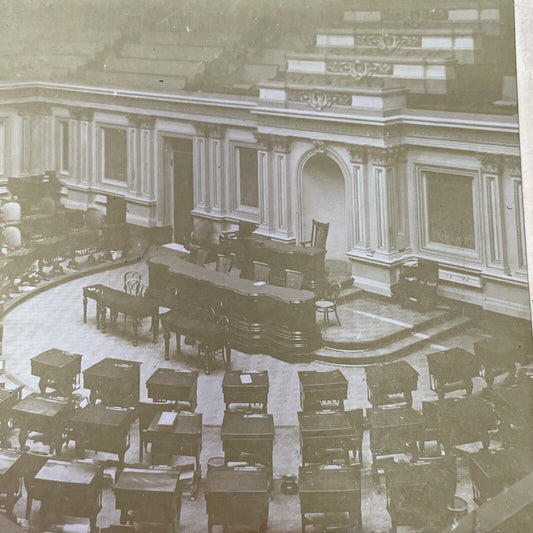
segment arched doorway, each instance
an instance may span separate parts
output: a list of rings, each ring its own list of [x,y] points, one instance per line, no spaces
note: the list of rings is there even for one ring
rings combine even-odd
[[[336,162],[329,155],[322,153],[313,154],[305,163],[302,172],[302,240],[310,239],[313,219],[323,222],[329,222],[330,224],[326,248],[327,252],[327,259],[337,259],[346,260],[348,227],[346,217],[345,190],[345,183],[342,171]]]

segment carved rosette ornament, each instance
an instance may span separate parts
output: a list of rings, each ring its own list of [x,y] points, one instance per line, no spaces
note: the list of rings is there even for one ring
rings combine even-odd
[[[393,71],[393,67],[392,63],[372,62],[359,59],[352,61],[338,60],[328,61],[326,64],[327,73],[340,74],[347,74],[351,77],[357,80],[377,75],[381,76],[392,75]]]
[[[351,94],[338,93],[316,90],[288,90],[288,101],[303,103],[315,110],[321,111],[330,107],[333,105],[351,105]]]
[[[259,133],[255,133],[254,136],[256,140],[257,149],[263,151],[269,151],[271,147],[271,139],[270,135]]]
[[[500,174],[502,171],[504,163],[504,157],[500,154],[483,153],[479,153],[478,157],[480,161],[482,170],[488,173]]]
[[[364,164],[367,159],[367,146],[354,146],[349,146],[350,162],[358,164]]]
[[[504,160],[505,166],[508,169],[510,174],[514,176],[521,176],[521,160],[520,156],[505,156]]]
[[[391,166],[405,158],[408,149],[402,145],[384,148],[380,147],[369,147],[368,152],[369,158],[372,164],[379,166]]]
[[[290,153],[290,143],[291,141],[289,137],[276,136],[272,136],[272,147],[274,152],[281,153]]]

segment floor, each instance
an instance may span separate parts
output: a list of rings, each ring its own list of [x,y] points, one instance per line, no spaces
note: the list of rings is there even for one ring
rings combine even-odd
[[[120,288],[124,271],[135,269],[147,280],[147,266],[143,263],[100,273],[72,281],[35,296],[12,311],[4,319],[3,353],[6,359],[7,372],[26,383],[25,394],[37,390],[38,379],[30,375],[30,359],[42,351],[54,347],[83,354],[82,370],[104,357],[114,357],[141,361],[141,384],[159,367],[197,369],[194,349],[186,345],[179,357],[172,351],[170,360],[165,362],[162,335],[156,345],[152,343],[147,319],[141,328],[139,346],[133,347],[129,324],[125,327],[119,318],[119,332],[102,334],[95,326],[94,302],[89,301],[89,322],[84,325],[82,314],[82,286],[97,282]],[[274,453],[274,475],[277,483],[269,514],[269,532],[296,532],[300,530],[299,496],[285,496],[279,490],[279,478],[286,473],[296,474],[300,460],[297,412],[299,408],[299,389],[297,371],[305,369],[327,370],[333,367],[325,363],[289,364],[265,355],[250,355],[234,352],[232,359],[233,369],[268,369],[270,383],[269,412],[273,414],[276,430]],[[224,370],[220,367],[210,375],[199,374],[197,412],[203,413],[204,427],[203,431],[202,470],[205,477],[207,459],[223,455],[219,433],[224,409],[221,385]],[[365,533],[387,532],[391,523],[386,508],[384,479],[377,486],[370,477],[370,451],[366,432],[363,447],[363,524]],[[447,339],[438,345],[431,345],[404,358],[419,372],[418,390],[413,394],[414,408],[420,409],[422,400],[434,400],[437,396],[430,390],[425,354],[448,347],[460,346],[472,350],[472,343],[484,336],[482,331],[471,327],[458,335]],[[180,530],[190,533],[203,532],[208,528],[204,500],[201,493],[196,501],[183,500]],[[366,395],[365,373],[363,367],[341,367],[342,371],[350,383],[346,408],[369,407]],[[119,514],[114,508],[114,495],[108,487],[104,494],[104,507],[98,518],[99,527],[118,522]],[[465,461],[460,455],[458,495],[466,499],[472,509],[472,494]],[[138,452],[138,429],[136,423],[132,428],[131,446],[126,455],[126,462],[136,462]],[[25,501],[23,497],[14,509],[18,516],[23,516]],[[110,459],[114,457],[101,453],[97,456],[89,451],[87,458]],[[485,386],[482,378],[475,378],[475,391]],[[73,444],[63,452],[66,457],[73,456]],[[32,521],[38,517],[38,504],[34,503]],[[394,316],[397,321],[411,322],[410,317]],[[146,389],[141,385],[141,398],[146,397]],[[17,442],[14,432],[13,445]]]

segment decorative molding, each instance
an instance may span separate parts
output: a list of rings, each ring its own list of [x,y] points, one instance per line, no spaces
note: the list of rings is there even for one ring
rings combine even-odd
[[[16,111],[19,116],[50,116],[53,114],[52,105],[42,102],[27,102],[25,103],[16,104]]]
[[[511,175],[517,176],[521,176],[521,156],[505,156],[504,159],[505,166],[509,171]]]
[[[314,150],[319,153],[325,153],[327,150],[327,146],[325,142],[320,140],[314,140],[313,143]]]
[[[76,120],[80,121],[84,121],[91,122],[93,119],[95,110],[90,108],[70,108],[69,111],[70,117]]]
[[[395,34],[384,31],[381,35],[369,34],[356,34],[354,37],[356,46],[363,46],[376,48],[388,53],[396,51],[405,46],[416,47],[421,47],[421,35]]]
[[[141,129],[147,129],[151,130],[154,129],[156,118],[157,117],[144,115],[134,114],[128,114],[127,116],[130,126]]]
[[[226,126],[222,124],[208,124],[207,128],[209,136],[209,137],[218,139],[222,139],[224,137],[225,133]]]
[[[272,147],[274,152],[281,153],[289,153],[290,151],[291,137],[276,136],[272,136]]]
[[[340,60],[326,61],[326,69],[328,73],[339,74],[347,74],[351,77],[357,80],[365,78],[372,77],[376,75],[381,76],[388,76],[393,74],[393,64],[391,63],[364,61],[366,60],[357,59],[352,61]]]
[[[385,148],[377,147],[368,147],[368,154],[372,164],[382,166],[391,166],[403,159],[405,157],[407,150],[406,146],[401,145]]]
[[[417,26],[422,24],[427,21],[439,21],[448,19],[448,11],[444,9],[430,8],[432,9],[414,9],[409,11],[405,21],[410,24]]]
[[[194,127],[196,132],[196,136],[201,137],[206,137],[207,139],[209,132],[209,124],[205,122],[193,122],[192,124]]]
[[[350,161],[354,163],[364,164],[367,160],[368,150],[366,146],[350,145],[349,148],[350,157]]]
[[[256,141],[257,149],[263,151],[270,151],[272,142],[270,135],[264,134],[257,132],[254,135]]]
[[[483,153],[478,153],[477,156],[480,162],[482,170],[485,172],[491,173],[500,174],[503,168],[504,162],[504,158],[501,154]]]
[[[392,137],[400,137],[402,134],[402,125],[400,124],[392,124],[394,125],[386,126],[384,129],[384,138],[387,140],[391,138]]]
[[[288,90],[287,98],[289,102],[296,102],[303,103],[316,110],[321,111],[330,107],[333,105],[351,105],[352,99],[350,94],[329,92],[317,90]]]

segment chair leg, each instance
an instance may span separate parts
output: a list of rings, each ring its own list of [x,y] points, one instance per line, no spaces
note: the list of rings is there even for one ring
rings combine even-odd
[[[337,310],[337,308],[335,305],[334,310],[335,316],[338,323],[341,328],[342,326],[342,325],[339,318]]]

